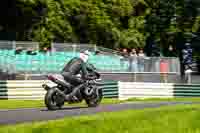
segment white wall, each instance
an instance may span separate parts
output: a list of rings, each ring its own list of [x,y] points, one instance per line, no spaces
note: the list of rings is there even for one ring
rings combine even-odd
[[[169,83],[145,83],[127,82],[118,82],[119,99],[122,100],[123,100],[131,98],[169,98],[173,97],[173,84]]]

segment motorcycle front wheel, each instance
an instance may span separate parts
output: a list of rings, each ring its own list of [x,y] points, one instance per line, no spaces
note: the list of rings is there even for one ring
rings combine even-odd
[[[96,107],[100,104],[103,97],[103,94],[102,89],[100,89],[96,88],[95,90],[95,94],[94,92],[89,98],[85,98],[86,103],[88,106],[89,107]]]
[[[45,104],[49,111],[50,110],[56,110],[62,108],[62,107],[64,104],[64,100],[58,93],[56,89],[56,87],[51,87],[53,88],[49,89],[45,95]]]

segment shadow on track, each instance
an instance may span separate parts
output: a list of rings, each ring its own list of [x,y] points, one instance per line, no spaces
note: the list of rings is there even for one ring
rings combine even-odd
[[[53,110],[48,110],[47,108],[43,109],[40,110],[43,111],[53,111],[66,110],[78,110],[79,109],[90,108],[86,106],[75,106],[71,107],[73,106],[67,107],[66,106],[59,109]]]

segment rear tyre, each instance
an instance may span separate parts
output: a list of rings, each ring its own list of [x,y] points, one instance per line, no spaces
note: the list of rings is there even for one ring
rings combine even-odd
[[[62,108],[62,107],[64,104],[64,100],[58,93],[56,89],[56,87],[52,87],[54,88],[48,90],[45,96],[45,104],[49,111],[50,110],[56,110]]]

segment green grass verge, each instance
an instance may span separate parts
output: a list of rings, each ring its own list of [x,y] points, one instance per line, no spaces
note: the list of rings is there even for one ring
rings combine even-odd
[[[32,107],[36,108],[43,107],[44,105],[43,101],[41,100],[0,100],[0,109],[10,109],[25,108],[32,108]]]
[[[43,100],[0,100],[0,109],[9,109],[26,108],[34,108],[45,107],[44,102]],[[187,101],[200,102],[200,98],[166,98],[162,99],[156,98],[140,99],[135,99],[135,98],[122,101],[119,100],[115,98],[104,98],[101,104],[112,104],[128,102],[153,102],[170,101]],[[80,104],[70,104],[69,106],[85,105],[85,103],[83,102]],[[68,106],[67,102],[66,104],[65,102],[65,106]]]
[[[44,102],[43,100],[0,100],[0,109],[10,109],[25,108],[34,108],[45,107]],[[120,101],[116,99],[111,99],[111,98],[109,99],[104,99],[102,100],[102,104],[112,104],[119,103]],[[65,106],[69,106],[67,105],[72,106],[83,105],[85,104],[83,101],[82,103],[74,104],[69,104],[65,103]]]
[[[200,105],[176,105],[172,106],[158,108],[139,110],[130,110],[118,112],[101,113],[94,115],[77,117],[67,118],[59,120],[50,121],[24,124],[5,126],[0,126],[0,133],[59,133],[63,132],[78,133],[200,133],[200,127],[199,125],[200,121]]]

